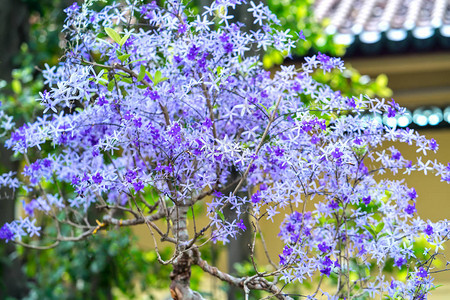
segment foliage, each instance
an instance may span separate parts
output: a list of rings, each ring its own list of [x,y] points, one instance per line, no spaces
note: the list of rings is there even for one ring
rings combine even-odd
[[[174,299],[203,299],[202,294],[192,290],[190,279],[193,267],[243,289],[247,295],[253,290],[261,290],[282,299],[290,299],[288,284],[301,283],[310,278],[320,278],[308,296],[314,299],[326,279],[334,280],[338,288],[330,298],[361,298],[384,294],[394,298],[423,298],[434,287],[430,273],[436,253],[449,236],[448,221],[430,222],[417,217],[415,206],[419,195],[402,181],[374,178],[386,172],[434,172],[445,182],[450,182],[450,165],[423,159],[428,151],[437,151],[439,145],[411,130],[386,127],[369,118],[370,113],[385,112],[392,117],[405,112],[398,104],[365,96],[350,97],[314,80],[310,75],[316,70],[326,73],[344,69],[341,59],[319,54],[306,58],[300,69],[288,66],[273,74],[264,70],[258,57],[245,56],[251,45],[263,50],[272,47],[283,53],[294,47],[289,32],[275,29],[280,22],[265,6],[251,2],[249,11],[262,30],[245,33],[228,12],[241,2],[224,0],[212,3],[202,16],[191,15],[179,1],[168,1],[160,8],[155,2],[141,5],[140,1],[108,5],[96,12],[89,1],[80,7],[75,3],[64,11],[68,16],[64,28],[69,38],[64,60],[57,66],[46,66],[44,77],[49,88],[38,94],[45,111],[37,119],[11,131],[11,126],[0,125],[9,138],[5,145],[25,158],[27,164],[19,176],[10,173],[2,174],[1,184],[16,189],[28,215],[5,225],[0,229],[0,238],[36,248],[41,234],[52,240],[45,247],[51,247],[65,241],[77,242],[103,231],[145,223],[155,244],[155,254],[159,263],[172,266],[170,290]],[[254,274],[237,277],[227,274],[208,264],[202,246],[214,243],[226,243],[246,229],[263,236],[258,224],[261,219],[272,220],[276,214],[286,214],[278,234],[285,246],[276,259],[269,257],[270,267],[262,271],[253,263]],[[380,148],[384,142],[401,142],[416,146],[420,155],[409,162],[394,146],[385,151]],[[383,271],[387,266],[401,269],[408,266],[405,281],[385,278]],[[422,236],[430,245],[423,257],[414,256],[413,245]],[[206,202],[209,223],[205,226],[196,223],[198,212],[194,208]],[[157,247],[156,238],[175,247],[170,258],[163,257]],[[54,222],[54,233],[44,231],[36,222],[41,217]],[[228,207],[236,212],[237,219],[227,219],[222,211]],[[247,229],[242,220],[244,215],[249,215],[253,226]],[[249,197],[238,196],[237,191],[254,191]],[[0,117],[11,125],[11,118],[2,111]],[[64,193],[57,189],[59,185],[72,187]],[[305,210],[314,197],[314,209]],[[188,218],[195,226],[188,230]]]
[[[151,295],[153,291],[168,286],[170,269],[166,266],[162,266],[157,263],[157,258],[154,252],[144,252],[138,248],[130,230],[125,229],[120,231],[109,231],[103,234],[98,234],[79,243],[71,242],[64,243],[53,249],[41,252],[37,257],[35,251],[23,249],[23,256],[27,261],[25,268],[27,276],[35,280],[28,282],[29,288],[29,295],[24,299],[86,299],[91,298],[95,295],[95,299],[112,299],[113,295],[124,294],[129,299],[134,299],[139,291],[145,291]],[[166,257],[171,256],[168,248],[162,255]]]
[[[276,14],[283,29],[290,29],[291,32],[298,32],[306,38],[304,42],[299,39],[293,53],[299,56],[304,56],[310,51],[326,53],[336,56],[342,56],[345,52],[345,45],[340,45],[335,43],[332,35],[326,33],[325,29],[328,24],[328,19],[318,22],[314,17],[312,6],[314,4],[314,0],[306,0],[308,1],[298,0],[291,1],[285,0],[268,0],[268,6],[274,14]]]

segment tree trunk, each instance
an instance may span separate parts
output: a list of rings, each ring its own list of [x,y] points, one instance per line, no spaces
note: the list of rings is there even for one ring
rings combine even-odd
[[[241,218],[242,218],[247,229],[239,234],[235,239],[231,239],[227,246],[228,254],[227,252],[228,262],[227,267],[228,273],[234,276],[238,275],[236,271],[235,265],[244,263],[250,261],[250,250],[249,246],[252,242],[251,226],[248,218],[248,214],[244,214]],[[228,291],[228,300],[243,299],[244,295],[244,291],[240,288],[230,284]],[[225,209],[224,212],[225,217],[229,220],[233,220],[237,218],[236,212],[230,209]],[[248,194],[245,192],[238,192],[235,196],[244,197]]]
[[[28,34],[28,19],[29,13],[26,4],[18,0],[0,0],[0,78],[9,81],[11,78],[11,72],[14,67],[13,62],[14,56],[19,52],[21,44],[27,40]],[[0,299],[5,299],[9,297],[13,297],[20,299],[26,295],[27,291],[25,284],[24,276],[21,270],[21,263],[18,258],[11,259],[11,255],[15,250],[15,246],[11,243],[7,244],[1,243],[1,254],[2,258],[0,262]],[[0,228],[5,223],[13,220],[15,216],[15,199],[13,191],[9,189],[3,188],[0,191]],[[18,162],[11,162],[12,152],[0,146],[0,172],[16,171],[18,167]]]
[[[205,299],[197,292],[190,289],[191,266],[193,265],[193,249],[185,250],[189,237],[187,226],[187,213],[190,207],[186,206],[176,206],[176,209],[173,214],[172,219],[174,226],[174,235],[177,240],[177,250],[179,254],[173,262],[173,269],[170,275],[171,282],[170,289],[171,295],[174,300],[200,300]]]
[[[19,52],[21,44],[27,40],[28,36],[28,31],[29,25],[28,20],[29,14],[27,6],[24,2],[17,0],[1,0],[0,5],[0,79],[10,80],[11,76],[11,70],[14,68],[13,61],[14,56]]]

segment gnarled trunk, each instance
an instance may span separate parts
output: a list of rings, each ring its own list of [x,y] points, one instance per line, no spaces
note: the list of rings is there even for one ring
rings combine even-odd
[[[189,236],[187,228],[187,212],[190,208],[187,206],[177,206],[173,214],[172,219],[174,226],[174,235],[177,240],[177,244],[176,246],[179,254],[173,262],[173,269],[169,278],[172,280],[170,287],[171,297],[176,300],[197,300],[204,299],[198,292],[191,290],[190,286],[191,268],[193,264],[193,249],[186,250],[186,244],[189,240]]]

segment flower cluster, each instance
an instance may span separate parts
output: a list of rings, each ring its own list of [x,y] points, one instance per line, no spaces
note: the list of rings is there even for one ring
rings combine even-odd
[[[396,103],[362,96],[349,98],[310,78],[314,70],[344,69],[342,60],[321,53],[305,59],[301,69],[286,65],[273,74],[263,69],[258,57],[246,55],[252,45],[258,49],[274,48],[282,52],[292,47],[289,33],[272,29],[278,23],[275,17],[264,5],[251,3],[249,12],[263,29],[247,33],[242,23],[234,23],[230,11],[244,1],[228,0],[213,1],[201,16],[190,15],[183,3],[173,0],[166,1],[165,7],[128,0],[126,5],[114,4],[106,6],[98,13],[87,4],[68,7],[65,29],[70,44],[63,62],[43,71],[48,89],[38,99],[45,108],[42,117],[13,131],[5,146],[24,155],[52,145],[51,153],[28,164],[21,173],[20,182],[9,174],[1,177],[0,183],[19,189],[28,217],[5,225],[1,228],[0,237],[6,241],[39,234],[39,227],[35,225],[36,215],[65,215],[65,224],[73,225],[78,236],[56,237],[59,241],[83,238],[110,225],[152,224],[163,240],[175,243],[179,251],[175,255],[187,255],[189,249],[196,249],[200,237],[208,234],[211,240],[226,242],[244,230],[253,230],[244,225],[243,218],[250,214],[255,221],[286,213],[279,235],[285,246],[275,273],[287,282],[300,281],[317,276],[329,276],[333,273],[350,283],[345,295],[386,293],[409,295],[410,291],[424,291],[432,286],[423,267],[412,274],[407,283],[389,282],[377,270],[393,259],[399,268],[415,258],[409,246],[424,234],[437,250],[449,236],[449,222],[425,222],[416,216],[417,193],[402,181],[375,179],[374,175],[388,172],[409,174],[413,172],[433,173],[450,183],[450,167],[421,157],[409,162],[394,146],[385,151],[380,146],[387,141],[413,144],[422,155],[438,149],[435,139],[428,140],[412,129],[389,128],[365,117],[367,113],[388,112],[391,116],[405,112]],[[186,226],[187,208],[205,201],[210,222],[204,229],[188,232]],[[63,183],[74,188],[68,195],[47,193],[48,185]],[[93,205],[104,212],[103,222],[91,224],[86,216]],[[170,236],[150,221],[166,218]],[[112,208],[131,215],[129,220],[116,220]],[[236,219],[230,221],[222,213],[226,207],[236,212]],[[238,192],[256,190],[247,198]],[[311,98],[311,106],[304,105],[303,97]],[[350,273],[357,274],[357,279],[351,279]],[[208,266],[199,263],[207,273]]]

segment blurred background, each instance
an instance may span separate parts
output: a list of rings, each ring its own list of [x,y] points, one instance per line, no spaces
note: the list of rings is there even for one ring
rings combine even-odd
[[[409,115],[396,118],[388,118],[382,115],[372,117],[389,126],[409,127],[437,140],[440,146],[438,154],[429,156],[445,163],[450,160],[450,1],[443,0],[265,0],[281,21],[281,26],[294,32],[302,31],[307,41],[300,41],[290,57],[271,49],[264,53],[252,53],[261,56],[265,67],[274,71],[282,64],[301,64],[303,56],[320,52],[344,57],[347,69],[342,73],[314,74],[315,79],[325,83],[349,96],[363,94],[388,100],[392,97],[401,105],[408,109]],[[30,250],[10,244],[0,243],[0,299],[167,299],[170,269],[157,263],[148,231],[141,226],[131,230],[111,231],[94,236],[81,243],[64,243],[51,250],[42,251]],[[56,65],[63,54],[64,36],[61,31],[65,16],[62,10],[72,4],[74,0],[0,0],[0,99],[4,108],[14,115],[16,123],[21,124],[32,120],[42,112],[36,104],[36,94],[45,88],[40,71],[46,63]],[[450,186],[439,182],[438,177],[415,174],[408,177],[408,185],[415,187],[419,196],[417,207],[420,217],[434,221],[450,217]],[[202,250],[212,264],[237,275],[245,275],[253,273],[247,246],[251,237],[244,234],[228,246],[212,245]],[[192,278],[193,288],[202,292],[209,299],[242,299],[243,295],[204,275],[194,267]],[[12,191],[2,190],[0,194],[0,225],[22,214],[23,204],[15,200]],[[282,246],[277,236],[279,218],[272,224],[269,220],[262,229],[270,245],[269,252],[275,261]],[[25,163],[0,146],[0,168],[2,172],[12,170],[20,172]],[[450,272],[436,273],[436,282],[444,285],[434,291],[429,299],[448,299],[450,294]],[[235,10],[235,19],[246,24],[248,30],[256,29],[246,13],[246,7]],[[192,1],[192,8],[195,13],[200,13],[209,0]],[[415,149],[403,145],[397,145],[404,157],[414,157]],[[418,241],[414,248],[418,256],[426,246],[426,241]],[[404,270],[385,270],[391,276],[404,276]],[[448,249],[445,255],[436,266],[444,267],[450,256]],[[261,250],[257,253],[261,266],[268,263]],[[163,248],[162,256],[171,256],[171,248]],[[51,231],[51,225],[42,221],[42,226]],[[197,214],[204,214],[204,207],[197,207]],[[295,289],[309,289],[307,283]],[[261,294],[253,293],[253,299],[259,299]]]

